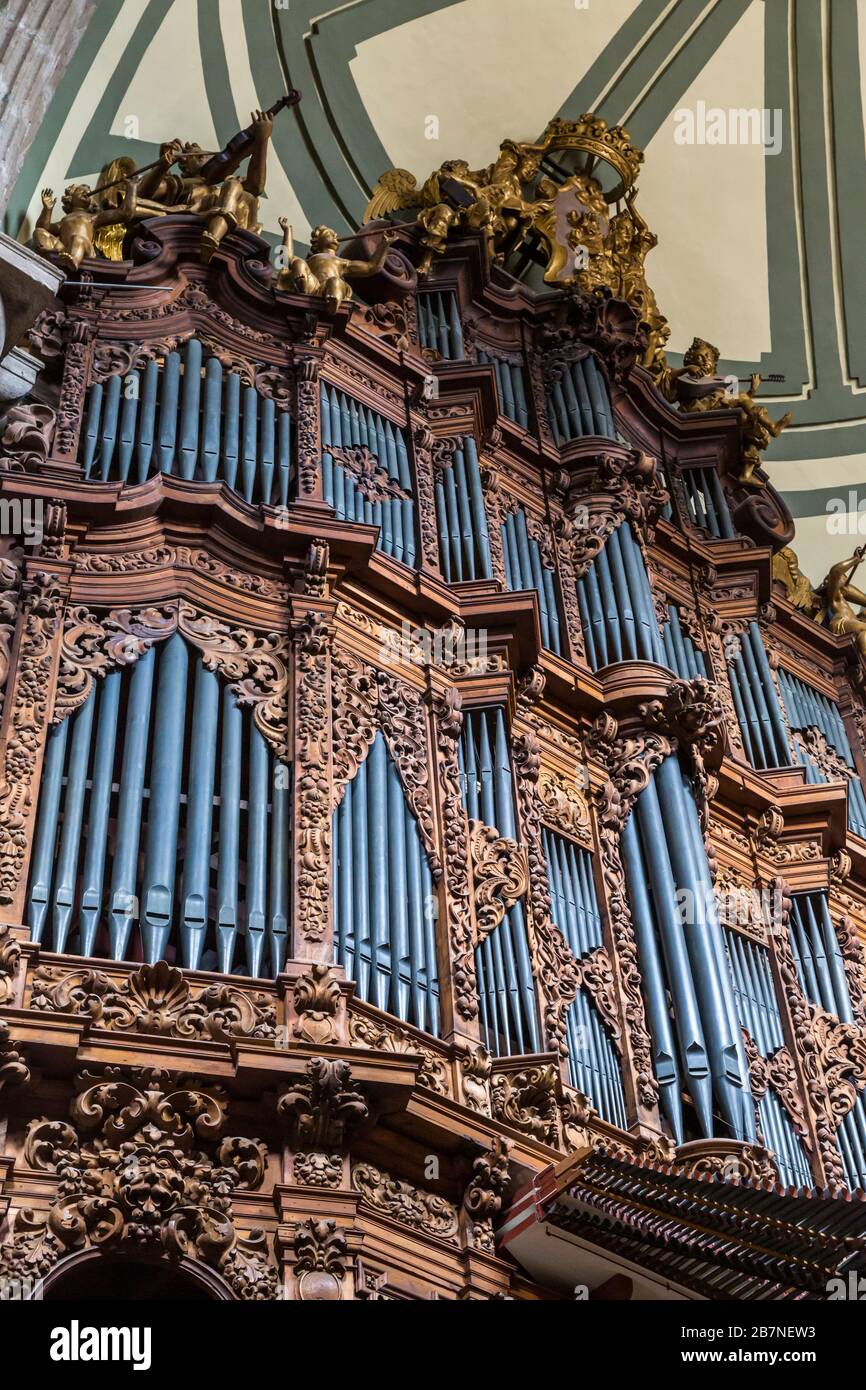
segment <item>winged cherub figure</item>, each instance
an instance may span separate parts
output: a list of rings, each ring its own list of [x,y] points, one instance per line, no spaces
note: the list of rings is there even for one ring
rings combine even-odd
[[[362,261],[340,256],[338,252],[340,241],[335,231],[325,226],[318,226],[311,231],[310,253],[306,260],[293,254],[292,229],[286,218],[279,218],[279,224],[283,231],[282,259],[284,268],[280,272],[276,288],[323,298],[330,313],[335,313],[339,305],[352,297],[352,289],[347,280],[371,276],[383,267],[395,234],[386,230],[382,232],[379,250],[370,261]]]

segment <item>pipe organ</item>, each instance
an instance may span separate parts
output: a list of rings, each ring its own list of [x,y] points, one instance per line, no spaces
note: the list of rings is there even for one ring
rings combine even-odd
[[[39,503],[45,524],[37,547],[4,537],[0,765],[0,1056],[8,1193],[29,1215],[4,1229],[0,1265],[38,1270],[49,1296],[83,1265],[137,1248],[122,1172],[95,1146],[112,1234],[94,1228],[62,1148],[93,1144],[83,1117],[115,1114],[122,1090],[128,1144],[140,1144],[135,1096],[160,1106],[185,1077],[182,1107],[195,1120],[199,1189],[155,1197],[147,1254],[220,1298],[309,1298],[314,1269],[324,1298],[553,1298],[622,1258],[683,1297],[719,1295],[735,1265],[753,1298],[816,1295],[814,1267],[779,1254],[772,1272],[749,1263],[747,1231],[763,1241],[764,1201],[799,1226],[866,1189],[866,669],[854,643],[797,607],[773,572],[773,555],[791,540],[791,518],[766,475],[740,482],[741,420],[735,409],[682,410],[647,369],[646,323],[625,299],[579,287],[532,289],[489,263],[480,233],[467,229],[418,277],[419,241],[405,225],[357,298],[329,304],[269,274],[262,240],[238,227],[202,262],[200,218],[172,212],[133,225],[119,261],[91,259],[30,334],[45,364],[33,397],[3,421],[0,492]],[[659,1245],[635,1236],[640,1172],[652,1172],[652,1201],[674,1192],[709,1193],[706,1248],[672,1272]],[[573,1241],[561,1272],[529,1250],[528,1209]],[[685,1218],[672,1212],[665,1249],[689,1248]],[[171,1230],[181,1201],[188,1233],[180,1250]],[[80,1216],[58,1225],[61,1200]]]

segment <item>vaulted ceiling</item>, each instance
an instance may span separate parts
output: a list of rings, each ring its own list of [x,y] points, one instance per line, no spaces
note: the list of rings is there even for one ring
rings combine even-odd
[[[637,202],[660,243],[648,260],[648,277],[672,326],[673,359],[697,333],[720,346],[724,371],[785,376],[761,389],[777,415],[790,408],[795,422],[769,450],[770,471],[796,516],[801,565],[814,581],[864,537],[827,534],[827,503],[839,497],[846,508],[866,499],[866,153],[862,96],[866,59],[866,0],[344,0],[329,10],[298,0],[100,0],[30,151],[9,208],[13,226],[26,232],[42,187],[91,178],[112,155],[129,152],[143,163],[154,157],[160,140],[176,135],[214,149],[292,83],[304,92],[303,106],[276,119],[264,228],[275,237],[278,215],[289,215],[299,242],[321,221],[345,232],[358,223],[378,173],[397,164],[422,177],[448,157],[463,156],[475,167],[491,161],[501,138],[535,139],[550,117],[592,110],[625,126],[647,154]],[[779,111],[780,150],[768,155],[758,143],[677,143],[678,110],[708,108]]]

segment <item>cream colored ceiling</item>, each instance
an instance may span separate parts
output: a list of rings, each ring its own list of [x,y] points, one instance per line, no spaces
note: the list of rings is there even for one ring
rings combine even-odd
[[[360,218],[371,185],[382,168],[397,163],[422,177],[447,157],[463,156],[476,166],[490,161],[501,138],[534,139],[552,115],[594,110],[627,126],[646,152],[638,203],[660,242],[648,261],[649,277],[672,327],[671,348],[680,353],[696,333],[719,345],[727,371],[784,373],[785,382],[765,387],[775,414],[792,408],[796,422],[770,450],[772,473],[796,513],[802,566],[814,579],[862,537],[828,533],[826,504],[851,489],[866,502],[866,243],[863,75],[866,70],[866,0],[587,0],[351,0],[328,9],[296,0],[102,0],[22,171],[9,214],[17,231],[34,217],[40,187],[93,177],[106,159],[123,151],[151,159],[160,140],[176,135],[213,149],[248,119],[250,108],[271,103],[290,80],[305,92],[301,109],[277,118],[264,227],[275,239],[279,215],[288,214],[299,242],[321,220],[347,231]],[[700,102],[711,108],[780,108],[785,123],[782,151],[769,158],[755,145],[680,145],[673,140],[677,110]]]

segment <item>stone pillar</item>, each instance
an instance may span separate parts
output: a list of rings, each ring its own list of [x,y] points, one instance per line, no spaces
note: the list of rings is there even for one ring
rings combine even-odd
[[[0,151],[0,206],[6,207],[27,153],[97,5],[97,0],[65,0],[61,6],[53,0],[9,0],[0,13],[0,116],[3,122],[4,137]]]

